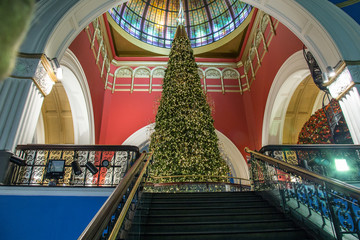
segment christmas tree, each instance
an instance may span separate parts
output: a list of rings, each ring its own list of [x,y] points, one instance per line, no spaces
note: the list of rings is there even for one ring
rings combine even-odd
[[[230,171],[226,163],[222,158],[218,146],[218,140],[213,123],[210,107],[206,100],[206,97],[202,89],[197,67],[191,46],[183,25],[179,25],[172,44],[168,65],[163,82],[163,90],[156,118],[155,130],[151,137],[150,149],[153,151],[153,162],[150,167],[151,176],[197,175],[216,176],[226,176]],[[204,178],[184,177],[180,179],[177,177],[176,181],[187,181],[189,180],[198,181]],[[225,181],[224,178],[211,177],[209,180],[216,181]],[[175,178],[161,181],[173,181]]]

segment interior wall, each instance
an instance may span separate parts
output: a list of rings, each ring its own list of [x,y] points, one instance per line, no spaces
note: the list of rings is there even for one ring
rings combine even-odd
[[[102,122],[104,107],[105,94],[104,87],[104,83],[100,76],[100,69],[96,64],[96,60],[93,53],[89,43],[89,39],[84,29],[80,33],[72,43],[69,48],[73,52],[77,58],[83,69],[88,85],[91,98],[94,123],[94,144],[103,144],[100,140],[100,135],[102,127]]]
[[[214,113],[213,114],[215,127],[234,143],[244,156],[244,147],[249,147],[253,149],[261,147],[263,117],[268,94],[273,80],[278,70],[285,61],[295,52],[302,48],[303,45],[299,39],[280,23],[276,31],[276,35],[272,40],[268,52],[262,61],[262,65],[258,71],[251,88],[251,92],[246,92],[242,95],[239,93],[208,93],[208,96],[213,106]],[[161,95],[159,91],[150,93],[146,92],[112,92],[104,89],[104,81],[100,77],[100,69],[95,63],[94,52],[91,50],[89,38],[83,30],[70,47],[82,65],[88,81],[93,103],[95,124],[96,140],[96,144],[121,144],[132,134],[139,129],[155,121],[156,107]]]
[[[293,95],[290,101],[286,112],[283,133],[283,144],[297,144],[298,136],[302,128],[305,123],[309,119],[312,114],[314,104],[316,100],[320,90],[316,86],[311,76],[310,75],[302,81],[298,86]]]
[[[61,82],[57,82],[53,87],[51,93],[44,98],[42,109],[42,116],[44,125],[45,139],[45,144],[74,144],[74,132],[72,114],[69,102],[64,88]]]
[[[303,43],[288,29],[284,25],[279,24],[276,30],[276,36],[273,38],[268,52],[262,60],[262,64],[257,73],[254,81],[249,92],[245,92],[243,96],[246,116],[246,121],[249,133],[249,140],[248,147],[252,149],[259,149],[263,146],[264,138],[268,138],[269,130],[262,125],[265,124],[269,124],[269,119],[264,118],[265,112],[269,101],[269,97],[276,97],[279,92],[270,92],[273,82],[279,70],[288,58],[303,47]],[[292,66],[286,66],[290,68]],[[292,73],[292,70],[288,71]]]
[[[65,54],[60,63],[63,70],[63,78],[61,82],[63,85],[71,107],[73,123],[74,133],[74,144],[86,145],[95,143],[95,136],[94,121],[93,106],[90,91],[85,73],[84,72],[81,65],[74,54],[68,49]]]

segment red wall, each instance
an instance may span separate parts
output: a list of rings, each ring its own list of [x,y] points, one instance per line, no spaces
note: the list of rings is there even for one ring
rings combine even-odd
[[[237,147],[244,154],[243,150],[245,146],[258,150],[261,146],[262,129],[263,117],[268,93],[274,78],[278,70],[286,59],[294,53],[302,48],[302,43],[285,27],[281,23],[276,30],[276,35],[272,40],[269,49],[262,62],[262,65],[257,73],[250,92],[245,92],[242,96],[238,93],[208,93],[209,97],[214,103],[214,113],[215,127],[229,138]],[[75,40],[69,48],[75,53],[82,65],[88,79],[93,102],[97,144],[121,144],[132,134],[141,128],[153,122],[155,118],[156,102],[160,99],[161,93],[157,92],[147,93],[149,92],[115,92],[113,93],[109,90],[104,91],[104,83],[100,76],[100,72],[98,67],[95,63],[94,55],[90,47],[90,43],[86,33],[83,31]]]
[[[279,69],[286,60],[294,53],[302,49],[303,43],[290,31],[283,25],[279,24],[276,30],[276,35],[272,40],[268,51],[263,60],[260,68],[256,75],[256,78],[251,87],[251,92],[244,92],[244,103],[247,114],[246,115],[250,138],[249,146],[252,148],[259,149],[261,148],[262,131],[263,119],[267,97],[273,81]]]
[[[69,48],[75,54],[82,66],[86,76],[90,90],[91,95],[94,114],[95,134],[95,143],[99,145],[99,139],[101,128],[102,117],[104,96],[104,85],[103,81],[100,77],[100,69],[96,64],[96,60],[92,51],[90,45],[89,39],[87,34],[84,29],[72,43]]]

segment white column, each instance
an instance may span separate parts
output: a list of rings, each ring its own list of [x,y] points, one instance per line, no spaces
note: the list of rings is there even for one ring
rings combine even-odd
[[[348,65],[347,67],[351,75],[352,80],[355,84],[355,86],[340,100],[340,104],[352,138],[355,145],[356,144],[360,144],[360,98],[359,94],[360,90],[360,65]]]
[[[18,144],[24,144],[31,143],[34,135],[38,119],[40,114],[43,101],[45,95],[49,94],[56,79],[49,61],[42,55],[22,55],[17,58],[17,62],[14,70],[11,76],[0,83],[0,151],[9,151],[13,152]]]
[[[329,85],[328,87],[333,98],[339,99],[339,102],[345,119],[354,143],[355,144],[360,144],[360,98],[359,94],[360,86],[360,65],[351,65],[351,62],[346,62],[346,66],[344,63],[340,69],[338,75],[329,81]]]

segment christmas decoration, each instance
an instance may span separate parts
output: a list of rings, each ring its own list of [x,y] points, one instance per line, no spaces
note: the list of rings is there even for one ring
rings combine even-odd
[[[329,104],[322,108],[316,111],[304,125],[299,134],[298,139],[298,144],[323,144],[340,143],[338,144],[352,143],[351,137],[338,102],[334,99],[332,99]],[[330,128],[329,122],[333,122],[333,117],[329,120],[326,113],[330,111],[334,113],[333,114],[337,119],[334,127]]]
[[[215,176],[226,176],[230,171],[226,163],[221,157],[218,145],[218,139],[216,135],[210,108],[206,100],[206,97],[202,89],[197,67],[191,46],[183,25],[179,25],[172,44],[168,65],[163,82],[163,90],[156,118],[155,130],[151,137],[150,150],[153,151],[153,162],[150,166],[150,175],[155,176],[196,175],[201,175],[214,176],[209,178],[213,181],[224,181],[224,178],[218,178]],[[178,181],[200,181],[201,177],[185,177],[176,179]],[[162,178],[161,182],[172,181],[168,178]]]

